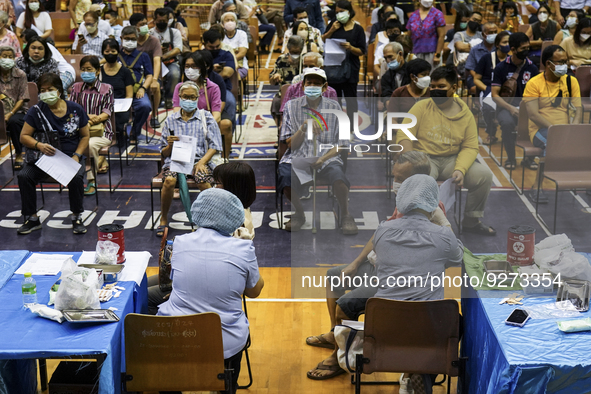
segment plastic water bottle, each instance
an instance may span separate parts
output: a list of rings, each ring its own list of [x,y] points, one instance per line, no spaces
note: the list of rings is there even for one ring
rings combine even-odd
[[[24,279],[22,283],[22,289],[23,303],[25,307],[29,305],[37,303],[37,292],[36,283],[34,279],[33,280],[32,275],[30,272],[24,274]]]

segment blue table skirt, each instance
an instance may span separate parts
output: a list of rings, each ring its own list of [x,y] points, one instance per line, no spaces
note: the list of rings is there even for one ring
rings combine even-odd
[[[530,319],[523,328],[506,325],[504,321],[516,306],[499,305],[500,300],[512,292],[490,291],[481,291],[477,292],[470,288],[462,293],[462,312],[464,316],[464,337],[462,343],[462,355],[469,358],[467,365],[467,381],[469,393],[488,394],[522,393],[527,394],[547,393],[568,394],[591,393],[591,332],[574,333],[566,334],[558,330],[556,321],[565,319]],[[553,302],[555,297],[528,297],[523,301],[525,306]],[[591,317],[591,312],[580,313],[580,318]]]
[[[13,274],[24,261],[26,256],[28,256],[29,252],[25,250],[2,250],[0,253],[0,290],[12,276]]]

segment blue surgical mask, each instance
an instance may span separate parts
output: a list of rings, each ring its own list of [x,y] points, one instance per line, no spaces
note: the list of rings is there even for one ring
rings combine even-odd
[[[93,83],[96,79],[96,73],[92,72],[81,72],[81,77],[84,82],[89,84]]]
[[[180,106],[184,111],[188,112],[192,112],[196,110],[197,108],[197,100],[186,100],[180,99]]]
[[[510,52],[511,48],[510,49],[510,45],[503,45],[499,46],[500,51],[506,54]]]
[[[489,44],[494,44],[497,34],[490,34],[486,36],[486,42]]]
[[[399,62],[396,60],[394,60],[388,63],[388,68],[391,70],[397,70],[400,66]]]
[[[322,87],[316,86],[308,86],[304,88],[304,93],[308,98],[315,99],[321,96],[322,94]]]

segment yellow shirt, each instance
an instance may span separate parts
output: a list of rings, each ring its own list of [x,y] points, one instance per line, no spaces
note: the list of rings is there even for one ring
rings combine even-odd
[[[527,82],[523,95],[523,105],[533,99],[538,99],[539,111],[542,116],[549,122],[554,125],[563,124],[569,124],[568,106],[570,101],[574,107],[580,107],[581,105],[579,84],[576,78],[571,77],[571,85],[572,99],[568,100],[569,96],[567,81],[568,75],[561,77],[559,81],[554,83],[546,80],[542,72]],[[529,135],[532,142],[535,135],[540,127],[531,120],[531,114],[529,114]],[[562,92],[562,98],[567,98],[560,101],[560,105],[553,107],[552,105],[557,99],[559,92]]]
[[[476,158],[479,151],[478,144],[478,134],[474,116],[466,104],[459,98],[454,98],[455,102],[461,106],[461,111],[453,117],[449,117],[443,113],[431,99],[421,100],[414,105],[409,112],[417,118],[417,124],[413,127],[408,129],[418,140],[413,142],[413,149],[434,156],[444,157],[457,155],[456,162],[454,170],[458,170],[465,174]],[[396,144],[404,140],[411,140],[400,129],[397,134]],[[411,123],[411,118],[405,118],[404,123]]]
[[[591,64],[591,45],[581,46],[577,45],[574,41],[574,36],[565,38],[560,45],[563,47],[567,54],[569,60],[581,60],[583,65],[587,64]]]

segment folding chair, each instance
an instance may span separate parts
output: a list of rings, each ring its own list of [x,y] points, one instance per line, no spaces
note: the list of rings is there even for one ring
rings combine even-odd
[[[221,320],[218,314],[211,312],[184,316],[155,316],[135,314],[128,314],[124,320],[125,343],[125,370],[123,382],[123,391],[215,391],[227,390],[233,393],[232,370],[225,369],[222,338]],[[162,333],[164,335],[141,335],[146,332]]]
[[[33,106],[38,104],[38,88],[36,83],[32,82],[28,82],[27,87],[28,85],[28,91],[30,99],[28,103],[29,107],[29,108]]]
[[[247,342],[244,349],[244,353],[247,365],[247,367],[249,378],[249,382],[247,385],[243,386],[238,385],[237,389],[247,389],[252,386],[253,381],[253,377],[252,372],[248,350],[251,346],[251,342],[250,329],[248,337]],[[246,297],[243,293],[242,299],[243,297],[243,309],[247,318],[248,318],[247,308],[246,303]]]
[[[87,55],[81,54],[74,54],[66,55],[64,54],[63,56],[66,61],[67,62],[74,68],[76,75],[75,82],[83,82],[81,78],[80,63],[80,61]]]
[[[585,190],[591,189],[591,125],[552,125],[548,130],[545,161],[540,167],[537,190],[539,195],[544,177],[555,183],[555,200],[553,233],[556,233],[558,198],[558,191]],[[536,199],[536,216],[545,224],[538,210],[539,201]]]
[[[548,47],[552,45],[553,45],[553,41],[544,41],[542,42],[541,53]],[[541,56],[540,58],[540,72],[543,72],[545,69],[545,65],[543,64],[541,64]]]
[[[581,99],[582,103],[583,111],[583,122],[585,112],[590,112],[589,123],[591,123],[591,101],[590,97],[591,85],[591,66],[579,66],[575,72],[575,76],[578,82],[579,82]]]
[[[530,139],[527,109],[527,105],[523,102],[519,108],[519,115],[518,120],[516,141],[515,146],[521,148],[523,151],[524,160],[527,157],[542,156],[544,151],[540,148],[534,146]],[[522,178],[521,189],[516,185],[512,177],[512,168],[510,171],[510,177],[509,179],[512,185],[516,190],[519,195],[523,195],[525,167],[522,166]]]
[[[519,25],[518,30],[519,32],[526,33],[529,29],[530,25],[528,24],[522,24],[524,25]]]
[[[247,57],[249,68],[252,68],[253,72],[253,77],[255,90],[258,83],[258,79],[260,67],[260,59],[257,47],[258,43],[257,42],[259,38],[259,33],[258,24],[256,25],[249,25],[250,33],[253,39],[249,46],[247,53]]]
[[[465,359],[458,356],[459,346],[460,319],[458,302],[454,300],[416,301],[401,301],[378,298],[370,298],[367,302],[365,312],[364,337],[363,354],[357,355],[355,375],[350,376],[356,394],[361,393],[361,385],[382,384],[397,384],[393,382],[361,382],[361,375],[377,372],[399,372],[425,374],[443,374],[450,377],[447,387],[447,393],[450,394],[451,376],[458,376],[462,387],[465,387],[464,381]]]
[[[342,222],[342,217],[338,200],[334,194],[332,189],[332,185],[324,183],[319,184],[316,180],[317,171],[313,170],[314,181],[312,187],[313,208],[312,217],[312,232],[314,235],[317,231],[316,226],[316,202],[317,186],[328,186],[328,198],[332,198],[332,207],[335,219],[335,228],[340,229]],[[338,153],[343,163],[343,172],[346,172],[347,164],[347,160],[349,152],[348,150],[340,150]]]
[[[110,145],[102,148],[99,151],[99,156],[106,156],[109,169],[108,167],[109,186],[110,193],[114,193],[114,192],[119,186],[123,179],[123,171],[122,150],[118,143],[117,139],[117,135],[115,117],[115,111],[111,115],[111,122],[113,135],[112,140]],[[112,177],[111,158],[110,151],[112,147],[117,147],[119,152],[120,179],[114,187],[112,187]]]
[[[1,190],[13,181],[15,175],[14,160],[12,152],[12,144],[10,136],[8,134],[4,117],[1,117],[0,122],[0,145],[4,145],[4,144],[8,143],[9,147],[9,152],[11,164],[12,172],[12,177],[1,186],[0,189]],[[0,100],[0,113],[4,113],[3,103]]]
[[[240,80],[238,71],[236,70],[233,74],[231,78],[230,78],[232,86],[232,93],[236,100],[238,119],[240,126],[240,133],[234,133],[234,142],[238,142],[242,135],[242,116],[243,110],[242,91],[241,80]]]

